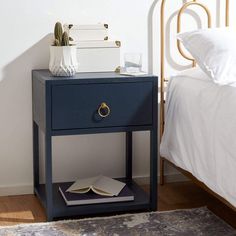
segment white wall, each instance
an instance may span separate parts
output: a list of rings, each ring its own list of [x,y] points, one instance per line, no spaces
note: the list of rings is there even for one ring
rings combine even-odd
[[[39,1],[25,0],[18,1],[10,0],[1,3],[0,12],[1,35],[0,40],[0,154],[0,194],[8,193],[9,187],[19,186],[24,188],[26,192],[32,187],[32,144],[31,73],[32,69],[48,68],[48,61],[49,57],[48,50],[50,39],[49,35],[53,30],[54,23],[58,21],[85,24],[103,22],[108,23],[111,38],[122,41],[122,52],[142,52],[144,57],[144,69],[147,69],[147,57],[148,39],[147,35],[148,13],[153,0],[98,0],[72,0],[68,1],[62,0],[43,0]],[[54,169],[54,180],[70,180],[78,177],[101,173],[113,176],[120,176],[124,174],[124,134],[105,134],[88,136],[58,137],[53,139]],[[148,133],[135,134],[135,151],[134,175],[139,176],[148,175],[149,157]]]

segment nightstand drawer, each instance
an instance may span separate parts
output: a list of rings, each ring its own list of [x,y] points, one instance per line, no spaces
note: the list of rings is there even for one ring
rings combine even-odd
[[[115,83],[93,84],[65,85],[56,85],[52,86],[52,130],[85,128],[123,126],[131,126],[152,125],[152,91],[153,87],[152,82],[140,82],[138,83]]]

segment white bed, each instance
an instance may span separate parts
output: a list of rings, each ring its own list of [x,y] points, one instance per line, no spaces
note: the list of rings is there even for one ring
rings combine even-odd
[[[193,174],[199,180],[216,193],[221,196],[234,206],[236,206],[236,84],[221,86],[215,83],[199,68],[194,68],[182,72],[171,78],[168,84],[168,89],[166,103],[165,127],[160,148],[160,154],[175,165]]]

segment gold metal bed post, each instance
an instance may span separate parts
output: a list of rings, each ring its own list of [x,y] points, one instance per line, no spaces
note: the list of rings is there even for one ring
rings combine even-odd
[[[164,131],[165,117],[165,100],[164,95],[165,91],[165,82],[167,81],[165,78],[165,10],[166,0],[162,0],[161,4],[160,21],[160,29],[161,33],[160,40],[160,48],[161,56],[160,61],[161,59],[160,66],[161,89],[160,100],[160,139],[161,139]],[[205,12],[207,16],[208,22],[208,27],[210,28],[212,23],[211,22],[211,15],[209,9],[204,5],[198,1],[196,0],[192,0],[187,2],[179,9],[177,19],[177,33],[181,32],[182,21],[181,20],[182,15],[189,6],[195,5],[201,7]],[[182,49],[181,44],[179,40],[177,40],[177,47],[179,51],[180,54],[186,59],[192,61],[193,68],[196,64],[195,60],[186,55]],[[164,183],[164,165],[165,159],[164,157],[160,157],[160,184],[163,185]],[[224,0],[226,1],[225,10],[225,25],[229,27],[229,0]]]
[[[164,131],[164,122],[165,118],[164,109],[165,111],[164,105],[165,101],[164,100],[164,95],[165,75],[165,20],[164,22],[165,16],[165,6],[166,0],[162,0],[161,4],[160,27],[161,34],[160,43],[161,43],[160,48],[161,56],[160,61],[161,59],[160,72],[161,82],[160,107],[160,141]],[[160,156],[160,184],[163,185],[164,183],[164,158]]]
[[[228,26],[229,26],[229,0],[226,0],[226,5],[225,18],[225,25]]]

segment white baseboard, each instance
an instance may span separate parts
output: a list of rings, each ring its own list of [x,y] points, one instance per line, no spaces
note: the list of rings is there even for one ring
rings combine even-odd
[[[26,186],[15,186],[1,187],[0,185],[0,196],[7,196],[20,195],[33,194],[33,186],[29,185],[24,185]],[[167,174],[165,177],[166,182],[181,182],[188,181],[188,179],[182,175],[177,173],[172,173],[174,174]],[[143,185],[149,184],[149,177],[147,176],[138,176],[134,177],[134,179],[138,184]]]
[[[18,195],[33,194],[33,186],[31,185],[27,185],[23,186],[13,186],[1,187],[0,185],[0,196],[9,196]]]

